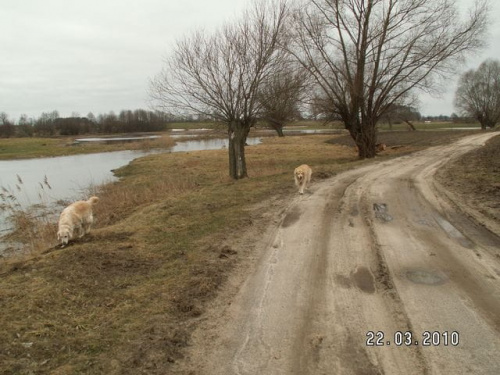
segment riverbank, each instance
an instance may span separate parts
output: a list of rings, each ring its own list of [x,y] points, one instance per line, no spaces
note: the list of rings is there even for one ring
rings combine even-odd
[[[205,305],[225,282],[229,274],[245,257],[255,258],[253,246],[257,238],[261,238],[267,228],[279,222],[291,196],[297,194],[292,172],[297,165],[307,162],[313,169],[313,183],[359,165],[375,162],[423,147],[394,143],[375,160],[359,161],[353,149],[347,145],[326,143],[333,135],[310,135],[282,138],[271,137],[263,139],[263,145],[246,147],[249,178],[234,182],[227,177],[227,154],[225,150],[153,155],[138,159],[115,172],[122,180],[92,191],[102,199],[96,209],[96,226],[91,235],[65,248],[47,248],[28,257],[0,260],[0,373],[137,373],[166,374],[171,363],[180,359],[193,328],[203,316]],[[450,140],[445,134],[439,140],[444,143]]]
[[[131,142],[115,143],[110,144],[106,143],[96,142],[92,143],[88,142],[76,144],[74,140],[81,137],[34,138],[0,138],[0,160],[9,160],[63,156],[107,152],[129,150],[138,150],[161,149],[173,146],[176,142],[166,133],[158,133],[159,138]]]

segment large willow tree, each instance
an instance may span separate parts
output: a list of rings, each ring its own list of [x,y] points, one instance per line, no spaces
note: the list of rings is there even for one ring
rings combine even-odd
[[[213,34],[198,31],[177,42],[170,56],[166,59],[164,69],[151,81],[150,95],[156,106],[168,112],[195,113],[209,116],[226,124],[229,138],[229,175],[236,180],[248,176],[245,157],[245,144],[250,129],[258,119],[261,108],[259,96],[261,86],[276,72],[283,59],[283,50],[278,47],[282,44],[283,31],[288,8],[285,1],[279,0],[275,2],[258,2],[239,19],[226,25]]]
[[[368,158],[375,156],[376,135],[376,125],[381,116],[394,105],[407,105],[412,93],[419,90],[428,92],[436,89],[443,82],[439,78],[447,77],[465,56],[482,46],[487,22],[487,1],[477,1],[465,17],[461,17],[455,0],[306,0],[297,2],[292,30],[294,43],[289,46],[290,51],[315,79],[317,86],[316,96],[321,97],[323,102],[328,104],[328,115],[341,119],[359,148],[359,157]]]

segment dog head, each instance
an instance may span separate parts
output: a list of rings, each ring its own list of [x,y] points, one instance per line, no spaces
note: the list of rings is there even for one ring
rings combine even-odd
[[[72,236],[72,234],[69,228],[64,227],[64,228],[59,229],[57,236],[58,240],[60,241],[62,246],[63,246],[67,245]]]
[[[98,197],[94,196],[93,196],[89,198],[87,202],[92,205],[94,205],[98,203],[99,199]]]
[[[298,181],[302,181],[304,177],[304,172],[301,170],[297,170],[299,171],[295,171],[295,175]]]

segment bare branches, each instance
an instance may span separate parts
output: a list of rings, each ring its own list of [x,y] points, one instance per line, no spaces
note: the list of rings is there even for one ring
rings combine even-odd
[[[300,118],[300,107],[304,100],[304,93],[308,84],[308,74],[304,69],[293,62],[284,59],[280,68],[266,78],[262,83],[258,96],[260,108],[259,113],[259,117],[265,121],[277,131],[279,136],[283,136],[283,126],[288,122]]]
[[[477,0],[466,19],[461,21],[454,1],[450,0],[307,0],[305,7],[302,1],[294,12],[293,42],[288,49],[314,78],[324,103],[331,103],[331,114],[338,114],[355,139],[363,139],[366,128],[373,128],[380,117],[395,104],[402,105],[414,90],[432,91],[436,89],[439,79],[453,73],[456,66],[467,54],[481,47],[487,23],[488,0]],[[366,155],[371,156],[375,155],[374,151]]]
[[[263,2],[257,3],[238,21],[224,26],[211,36],[199,31],[176,43],[173,54],[167,58],[163,71],[152,80],[150,86],[150,96],[155,105],[171,111],[187,111],[212,116],[226,123],[237,121],[250,121],[255,118],[259,107],[257,96],[259,86],[272,72],[279,59],[279,44],[282,37],[288,8],[284,0],[270,5]]]
[[[340,107],[342,99],[350,101],[360,97],[361,112],[371,107],[372,115],[378,116],[387,105],[405,96],[408,91],[416,89],[429,90],[433,88],[438,77],[453,72],[456,62],[466,54],[481,47],[486,24],[487,1],[477,2],[466,20],[461,22],[454,2],[447,0],[380,0],[376,1],[338,0],[310,0],[306,8],[295,12],[296,34],[293,53],[310,71],[324,90],[337,90],[341,85],[350,90],[349,95],[343,96],[333,93],[329,96],[336,97]]]
[[[494,127],[500,120],[500,62],[495,60],[487,60],[481,64],[477,70],[471,70],[462,75],[455,96],[455,105],[463,115],[474,118],[479,121],[483,129]]]

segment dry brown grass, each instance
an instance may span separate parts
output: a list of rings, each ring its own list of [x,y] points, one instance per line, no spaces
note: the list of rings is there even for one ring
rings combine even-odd
[[[0,267],[0,373],[12,374],[35,373],[74,374],[166,374],[170,364],[181,356],[193,326],[193,318],[202,314],[207,300],[212,299],[239,257],[232,246],[250,227],[264,229],[269,224],[262,213],[269,208],[265,203],[271,198],[280,199],[296,193],[292,171],[298,164],[307,163],[313,168],[313,180],[324,178],[361,163],[352,148],[324,143],[332,136],[303,136],[305,137],[266,138],[263,145],[246,147],[250,178],[234,182],[227,177],[227,153],[223,150],[170,154],[157,154],[138,159],[116,172],[122,180],[92,191],[101,198],[95,209],[96,225],[91,234],[63,249],[49,249],[44,253],[35,252],[30,257],[2,260]]]
[[[500,220],[500,134],[487,142],[485,146],[475,151],[466,154],[448,165],[444,168],[438,171],[437,176],[439,182],[448,189],[454,191],[460,195],[467,197],[467,202],[485,215],[495,220]]]
[[[3,186],[0,187],[0,211],[4,217],[6,217],[14,230],[9,233],[0,239],[8,244],[13,245],[10,249],[7,245],[7,253],[11,252],[10,250],[24,254],[37,253],[51,246],[54,242],[54,237],[57,231],[53,219],[53,213],[47,207],[49,208],[47,192],[51,187],[46,176],[44,181],[39,183],[38,194],[42,203],[33,206],[28,199],[23,199],[23,195],[24,183],[20,176],[17,176],[17,182],[15,191],[10,190]]]

